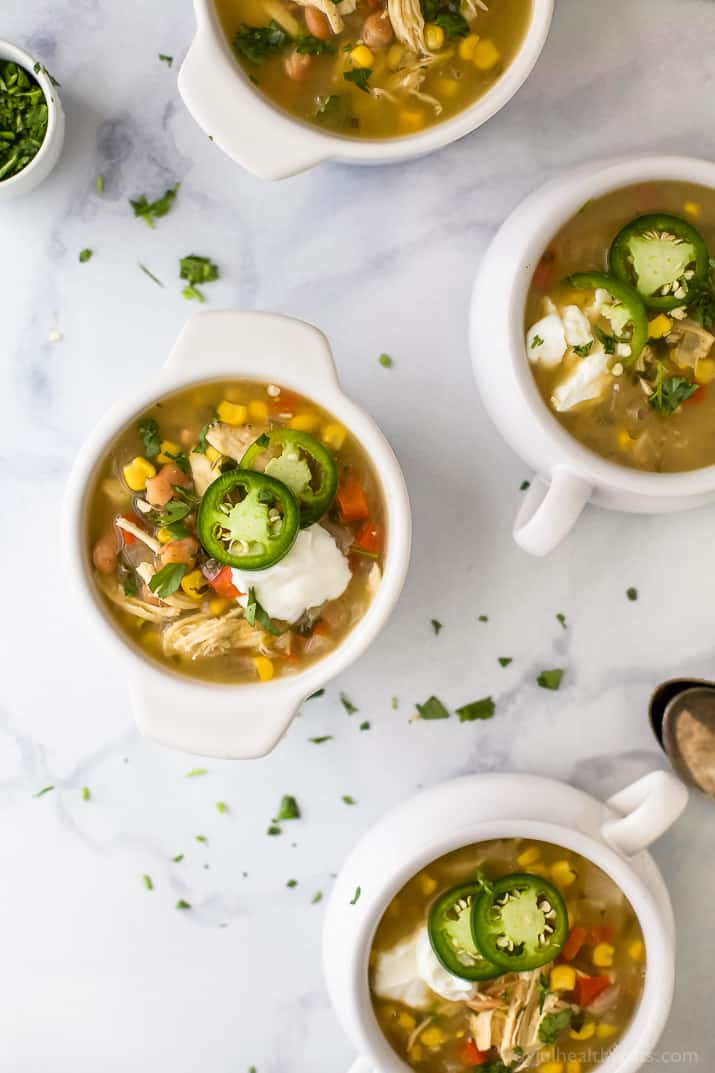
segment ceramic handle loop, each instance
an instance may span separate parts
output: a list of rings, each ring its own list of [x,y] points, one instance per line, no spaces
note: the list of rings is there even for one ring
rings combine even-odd
[[[538,477],[533,480],[514,524],[513,535],[515,542],[526,551],[535,556],[543,556],[553,550],[567,535],[579,517],[591,494],[592,487],[589,482],[565,467],[556,467],[552,472],[550,481],[547,485]]]
[[[684,784],[673,775],[664,771],[656,771],[648,774],[609,798],[606,803],[609,808],[619,814],[620,818],[607,820],[601,827],[602,837],[615,849],[623,855],[631,856],[643,850],[658,838],[676,821],[687,805],[688,792]]]

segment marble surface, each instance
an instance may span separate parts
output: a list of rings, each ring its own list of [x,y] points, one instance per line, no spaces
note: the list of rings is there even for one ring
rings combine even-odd
[[[26,200],[0,205],[3,411],[0,439],[4,615],[0,651],[0,908],[2,1068],[10,1073],[124,1073],[129,1069],[168,1073],[297,1073],[346,1069],[352,1057],[322,987],[319,953],[322,905],[313,903],[362,831],[414,788],[467,771],[513,769],[556,775],[603,796],[664,761],[645,721],[648,693],[659,679],[682,673],[713,676],[713,510],[640,519],[589,510],[560,552],[536,562],[512,546],[509,534],[526,471],[489,426],[473,386],[466,349],[466,303],[480,255],[499,222],[521,197],[559,169],[589,158],[641,149],[713,155],[714,0],[558,0],[553,32],[532,78],[504,112],[481,131],[431,158],[388,170],[327,167],[272,187],[239,172],[193,124],[176,93],[176,69],[193,32],[189,1],[117,4],[104,0],[4,0],[1,34],[35,51],[59,79],[68,122],[65,152],[51,180]],[[207,763],[205,776],[186,778],[195,761],[138,739],[118,670],[69,604],[58,562],[57,527],[63,484],[76,449],[102,409],[159,365],[191,309],[180,294],[176,258],[195,250],[219,262],[223,279],[207,289],[212,307],[244,306],[294,313],[320,325],[332,340],[343,383],[382,425],[403,463],[415,509],[413,568],[401,603],[380,641],[298,719],[275,754],[261,762]],[[680,983],[658,1061],[689,1050],[708,1071],[715,1060],[711,1015],[713,846],[713,805],[695,798],[681,822],[654,848],[675,900]],[[414,703],[435,692],[452,705],[492,693],[498,714],[486,724],[410,723]],[[178,179],[183,184],[174,209],[153,233],[133,219],[126,199],[145,191],[154,196]],[[264,833],[282,793],[296,795],[304,815],[276,839]],[[558,694],[535,686],[539,669],[567,668]],[[137,269],[140,260],[167,284],[162,290]],[[350,718],[338,702],[343,689],[359,708]],[[378,366],[381,350],[395,357],[391,371]],[[156,58],[161,51],[177,58],[171,71]],[[336,739],[318,747],[307,739],[323,733]],[[96,252],[88,265],[77,261],[86,245]],[[95,193],[95,175],[105,177],[105,194]],[[434,616],[445,625],[436,638],[429,623]]]

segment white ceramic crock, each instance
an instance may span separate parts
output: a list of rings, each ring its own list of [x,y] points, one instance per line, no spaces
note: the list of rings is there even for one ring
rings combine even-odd
[[[46,179],[58,161],[63,146],[65,129],[65,116],[58,93],[42,64],[35,70],[35,65],[40,62],[27,52],[8,41],[0,40],[0,60],[11,61],[24,68],[39,84],[44,94],[48,109],[48,126],[42,145],[33,159],[25,168],[16,175],[4,180],[0,180],[0,202],[28,193]]]
[[[629,1027],[599,1067],[599,1073],[634,1073],[646,1061],[662,1031],[671,1005],[674,982],[675,940],[672,910],[665,883],[646,847],[675,822],[687,803],[687,789],[671,774],[659,771],[650,773],[609,799],[605,804],[579,790],[555,780],[522,774],[469,775],[434,787],[397,806],[363,837],[340,870],[327,908],[323,937],[323,964],[328,990],[341,1024],[361,1056],[351,1068],[351,1073],[409,1073],[409,1068],[388,1045],[372,1012],[368,984],[368,960],[372,939],[385,908],[407,880],[432,861],[454,849],[493,838],[516,837],[542,840],[566,847],[591,860],[612,877],[629,900],[639,920],[645,942],[647,964],[642,997]],[[357,886],[361,897],[352,904]]]
[[[345,395],[339,385],[330,347],[324,335],[314,327],[294,319],[267,313],[226,311],[198,313],[186,324],[161,372],[137,393],[113,406],[102,418],[78,454],[69,479],[63,509],[63,552],[66,571],[91,631],[98,631],[112,646],[122,677],[126,676],[137,722],[142,733],[174,748],[206,756],[244,758],[264,755],[278,743],[304,699],[353,662],[383,628],[401,592],[409,562],[411,527],[409,500],[400,467],[387,441],[372,420]],[[334,651],[300,673],[257,684],[206,683],[175,673],[148,659],[126,641],[111,620],[92,581],[87,534],[87,491],[97,464],[119,432],[162,396],[194,384],[228,378],[254,379],[292,389],[315,401],[342,422],[364,447],[382,484],[388,533],[382,581],[366,613]]]
[[[475,375],[485,407],[506,441],[535,471],[535,477],[519,511],[512,534],[518,545],[536,556],[548,553],[568,534],[587,502],[611,509],[642,513],[670,512],[700,506],[715,499],[715,465],[683,473],[662,474],[641,472],[607,461],[572,438],[543,403],[530,370],[524,344],[524,305],[534,269],[556,232],[589,200],[635,183],[661,180],[684,181],[715,188],[715,162],[672,156],[641,156],[605,162],[592,162],[561,175],[528,197],[507,219],[493,239],[480,266],[472,297],[470,316],[470,345]]]
[[[504,74],[484,96],[459,114],[420,133],[389,140],[360,140],[331,134],[298,119],[274,105],[254,87],[236,59],[222,29],[212,0],[193,0],[197,24],[195,37],[179,72],[178,89],[190,113],[199,125],[224,152],[243,167],[260,178],[275,180],[291,176],[328,161],[356,164],[388,164],[428,154],[474,131],[503,107],[517,91],[531,72],[544,46],[553,15],[553,0],[534,0],[531,21],[521,47]]]

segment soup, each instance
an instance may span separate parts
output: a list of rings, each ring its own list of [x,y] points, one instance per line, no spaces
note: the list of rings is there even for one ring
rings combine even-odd
[[[232,381],[195,386],[163,399],[121,432],[100,464],[89,497],[89,542],[95,582],[118,629],[147,655],[178,671],[211,680],[251,682],[296,673],[334,649],[366,611],[380,582],[385,536],[385,519],[378,478],[363,449],[346,428],[314,403],[277,385]]]
[[[683,472],[715,464],[715,295],[713,291],[713,257],[715,253],[715,190],[674,182],[653,182],[623,189],[586,204],[557,234],[535,270],[526,304],[526,351],[542,399],[560,423],[582,444],[610,461],[636,469],[657,472]]]
[[[390,1046],[418,1073],[459,1073],[480,1065],[489,1072],[535,1069],[549,1073],[581,1073],[595,1068],[628,1026],[641,994],[645,960],[643,937],[632,907],[615,883],[592,863],[573,852],[551,844],[509,838],[472,845],[446,854],[412,878],[389,904],[377,928],[370,955],[369,978],[374,1014]]]
[[[530,20],[532,0],[420,0],[317,0],[311,5],[302,0],[216,0],[218,13],[229,41],[252,82],[277,104],[299,118],[341,135],[374,139],[409,135],[455,115],[483,95],[502,75],[520,48]]]

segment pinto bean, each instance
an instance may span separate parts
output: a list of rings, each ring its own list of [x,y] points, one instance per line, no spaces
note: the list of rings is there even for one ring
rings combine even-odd
[[[176,463],[168,463],[161,468],[155,477],[148,479],[146,485],[146,498],[152,506],[163,506],[173,497],[173,485],[178,484],[184,486],[187,482],[186,475]]]
[[[314,36],[321,40],[328,40],[331,36],[332,32],[328,21],[325,15],[315,7],[309,6],[305,10],[305,20],[308,31]]]
[[[162,565],[166,565],[170,563],[182,563],[189,565],[193,563],[199,547],[198,542],[194,537],[189,536],[178,540],[171,541],[163,546],[159,551],[159,555]]]
[[[287,74],[292,80],[299,81],[305,80],[312,64],[312,57],[307,54],[302,54],[294,51],[284,60],[284,68]]]
[[[92,553],[92,558],[94,566],[100,573],[107,574],[113,573],[117,566],[118,552],[116,530],[112,525],[112,528],[104,533],[97,541],[94,546]]]
[[[363,42],[370,48],[384,48],[392,42],[394,35],[391,23],[386,11],[376,11],[367,17],[363,24],[361,35]]]

